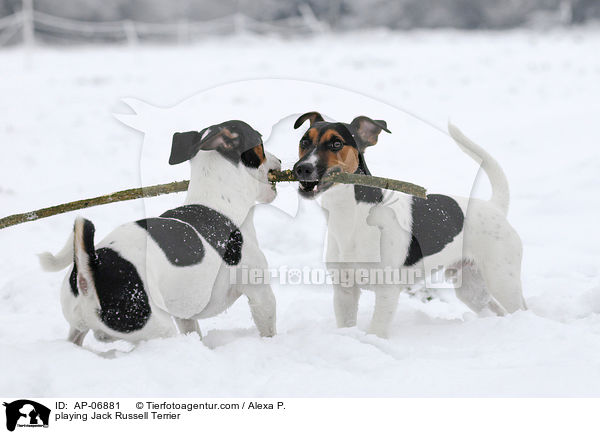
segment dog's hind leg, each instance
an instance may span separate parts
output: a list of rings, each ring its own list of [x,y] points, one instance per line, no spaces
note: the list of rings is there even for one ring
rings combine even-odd
[[[496,300],[498,307],[502,308],[504,314],[526,309],[526,305],[523,297],[521,283],[522,241],[518,234],[498,211],[487,207],[474,200],[470,205],[468,217],[470,220],[469,224],[465,224],[465,236],[464,240],[465,256],[473,260],[485,283],[485,287],[492,300]]]
[[[516,245],[516,241],[506,237],[501,240],[503,241],[494,243],[490,240],[488,250],[478,265],[484,280],[488,292],[507,313],[513,313],[519,310],[525,310],[526,306],[522,291],[521,282],[521,268],[522,250],[520,244]]]
[[[73,327],[71,327],[69,331],[68,337],[67,339],[68,341],[73,343],[78,346],[82,346],[84,339],[88,332],[88,330],[84,331],[81,331]]]
[[[527,308],[522,293],[519,270],[509,269],[498,269],[487,266],[481,271],[486,282],[486,285],[490,294],[507,313],[513,313],[519,310],[524,310]]]
[[[456,297],[476,313],[480,313],[487,308],[496,314],[502,316],[506,314],[506,310],[493,299],[487,290],[485,281],[481,273],[474,262],[466,261],[460,265],[462,279],[455,288]]]
[[[201,331],[197,320],[192,319],[188,319],[174,318],[177,326],[181,334],[197,333],[201,340],[202,338]]]
[[[260,285],[246,285],[240,289],[247,297],[253,320],[259,332],[262,337],[273,337],[276,333],[276,300],[270,285],[264,284]]]
[[[346,327],[351,327],[356,326],[358,309],[360,294],[360,288],[356,286],[345,287],[342,285],[336,284],[334,287],[334,309],[337,326],[341,328]]]
[[[374,334],[382,338],[387,338],[390,325],[393,319],[397,309],[400,291],[400,287],[395,285],[390,285],[375,289],[375,294],[376,298],[375,303],[375,307],[372,320],[369,329],[369,333]]]

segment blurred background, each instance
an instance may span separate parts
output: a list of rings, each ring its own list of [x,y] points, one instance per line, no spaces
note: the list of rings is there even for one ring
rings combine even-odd
[[[509,218],[524,242],[523,289],[530,311],[500,319],[475,317],[458,300],[441,295],[426,303],[403,293],[389,342],[379,344],[363,334],[374,306],[373,292],[362,294],[358,330],[337,331],[333,317],[330,287],[276,285],[279,336],[271,343],[260,342],[246,304],[241,301],[218,317],[201,321],[208,348],[181,338],[144,345],[128,357],[92,358],[64,342],[68,326],[60,311],[59,288],[64,275],[40,271],[35,253],[59,250],[72,230],[75,212],[0,230],[0,373],[0,391],[17,396],[241,396],[600,396],[600,254],[598,238],[600,135],[597,118],[600,111],[600,0],[216,0],[0,0],[0,217],[124,189],[188,177],[188,165],[168,166],[169,136],[185,120],[187,129],[204,129],[217,115],[248,120],[237,113],[250,113],[264,137],[267,150],[276,152],[286,169],[297,159],[297,141],[285,138],[296,132],[289,124],[272,122],[315,109],[335,119],[349,121],[348,113],[389,120],[390,131],[367,154],[371,172],[421,184],[433,192],[488,198],[490,189],[484,175],[472,181],[478,167],[442,133],[449,118],[499,161],[510,181],[511,199]],[[295,220],[271,206],[258,208],[255,220],[260,242],[271,265],[300,269],[321,262],[325,220],[315,203],[303,203]],[[96,223],[97,241],[121,223],[136,220],[178,206],[184,199],[181,194],[91,208],[77,212]],[[438,130],[410,116],[389,118],[376,107],[307,90],[306,82],[332,86],[336,92],[369,97],[428,119]],[[116,120],[113,112],[130,125],[148,118],[166,135],[144,135]],[[278,188],[282,198],[298,201],[293,185]],[[99,383],[98,371],[115,373]],[[255,79],[277,79],[277,87]],[[162,376],[165,366],[178,366]]]
[[[405,30],[419,28],[495,29],[565,26],[584,23],[600,18],[600,0],[340,0],[222,0],[217,2],[202,0],[105,0],[0,0],[0,45],[9,45],[33,37],[46,43],[168,41],[186,42],[196,40],[207,35],[218,35],[245,32],[263,34],[295,35],[325,31],[345,32],[361,29],[385,28]]]

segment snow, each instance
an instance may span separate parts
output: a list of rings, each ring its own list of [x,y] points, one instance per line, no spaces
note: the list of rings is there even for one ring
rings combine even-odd
[[[219,317],[201,321],[204,342],[191,335],[148,341],[132,349],[127,343],[102,344],[88,336],[82,349],[65,342],[68,326],[60,311],[59,290],[64,273],[43,273],[34,254],[62,248],[77,213],[95,221],[98,240],[116,226],[181,204],[183,194],[102,206],[0,230],[0,396],[598,396],[600,389],[600,258],[597,236],[599,146],[600,57],[593,55],[600,43],[600,28],[584,28],[568,30],[467,33],[451,31],[403,33],[375,32],[286,40],[242,36],[204,42],[193,46],[38,48],[28,58],[19,48],[0,50],[0,143],[0,215],[7,215],[136,186],[187,178],[189,168],[167,166],[170,128],[200,129],[215,122],[243,115],[268,138],[267,149],[278,154],[287,168],[294,162],[298,133],[290,129],[292,115],[317,108],[330,117],[348,121],[355,115],[385,116],[393,133],[367,152],[371,172],[425,185],[430,191],[487,197],[490,191],[484,176],[476,177],[477,167],[441,132],[393,107],[405,108],[444,128],[449,118],[500,161],[510,180],[512,199],[508,217],[524,241],[523,288],[530,310],[502,318],[473,315],[446,289],[427,303],[403,293],[388,341],[365,334],[374,303],[373,293],[362,292],[358,328],[336,329],[330,288],[325,285],[274,285],[278,306],[278,336],[261,340],[252,322],[247,304],[243,298]],[[260,206],[256,216],[258,235],[272,267],[320,266],[326,220],[314,202],[298,201],[293,185],[280,187],[276,206]],[[115,119],[113,113],[133,128],[155,127],[144,136]],[[282,80],[239,81],[268,78],[303,80],[320,84]]]

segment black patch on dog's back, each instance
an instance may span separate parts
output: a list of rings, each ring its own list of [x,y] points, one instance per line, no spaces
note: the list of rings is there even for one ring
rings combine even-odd
[[[404,266],[411,266],[420,261],[423,257],[432,255],[439,252],[459,234],[463,228],[464,215],[458,203],[449,196],[433,194],[424,199],[416,197],[412,197],[412,237],[408,253],[405,259]]]
[[[380,203],[383,199],[383,193],[381,188],[372,187],[359,185],[354,185],[355,197],[356,202],[375,203]],[[365,162],[363,154],[359,151],[358,156],[359,164],[355,174],[371,175],[371,174]]]
[[[205,253],[203,243],[194,229],[188,224],[175,219],[165,218],[149,218],[135,222],[141,227],[145,229],[165,254],[170,263],[176,266],[188,266],[202,262]]]
[[[203,205],[195,204],[180,207],[173,209],[162,214],[161,217],[180,220],[192,226],[218,253],[227,265],[237,265],[241,259],[241,253],[243,242],[243,238],[241,232],[233,222],[227,217],[215,210]]]
[[[100,309],[98,313],[102,322],[113,330],[124,333],[129,333],[143,328],[151,314],[151,310],[146,292],[142,281],[136,269],[132,263],[122,257],[115,251],[109,248],[101,248],[96,251],[96,257],[91,264],[94,283],[100,304]]]
[[[179,207],[163,213],[160,217],[141,220],[136,222],[141,227],[145,229],[164,252],[168,260],[175,266],[184,266],[193,265],[201,262],[205,253],[200,235],[214,248],[227,265],[236,265],[240,262],[243,243],[242,233],[230,219],[217,211],[202,205],[196,204]]]

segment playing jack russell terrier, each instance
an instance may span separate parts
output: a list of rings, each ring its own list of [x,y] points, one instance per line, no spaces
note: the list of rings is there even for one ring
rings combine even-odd
[[[165,212],[160,217],[148,218],[119,226],[95,246],[94,241],[94,224],[82,218],[76,218],[74,229],[66,245],[56,256],[46,253],[40,255],[41,264],[47,271],[56,271],[72,265],[62,285],[61,300],[63,312],[70,325],[69,340],[80,346],[89,329],[101,340],[121,339],[133,342],[177,333],[172,318],[182,333],[200,332],[196,319],[211,317],[222,312],[243,294],[248,298],[253,319],[261,336],[273,336],[276,332],[275,299],[269,284],[231,285],[230,280],[231,268],[242,267],[267,269],[267,262],[257,242],[253,219],[253,208],[256,202],[271,202],[277,193],[267,180],[268,171],[280,169],[280,160],[265,151],[260,134],[243,121],[231,120],[202,130],[174,134],[169,164],[177,164],[190,160],[191,177],[185,205]]]
[[[321,205],[328,213],[328,229],[326,259],[328,268],[358,268],[375,258],[383,265],[396,269],[423,270],[420,276],[426,276],[425,270],[440,266],[460,269],[463,284],[456,287],[457,297],[476,313],[488,309],[500,316],[526,307],[522,293],[520,276],[522,245],[519,236],[506,219],[509,202],[509,189],[506,177],[498,163],[484,150],[462,134],[455,126],[449,125],[450,135],[467,155],[479,160],[492,185],[492,196],[489,201],[432,194],[423,199],[396,192],[386,192],[386,205],[382,189],[320,182],[325,175],[339,170],[350,173],[370,174],[365,162],[364,153],[367,147],[375,145],[381,130],[390,133],[385,122],[360,115],[350,123],[328,122],[317,112],[309,112],[298,118],[293,128],[299,128],[307,119],[311,123],[299,144],[299,159],[294,166],[294,171],[300,182],[299,191],[302,197],[311,198],[321,195]],[[376,301],[369,332],[385,338],[395,313],[402,284],[366,285],[375,291]],[[356,326],[360,287],[334,285],[334,309],[338,327]]]

